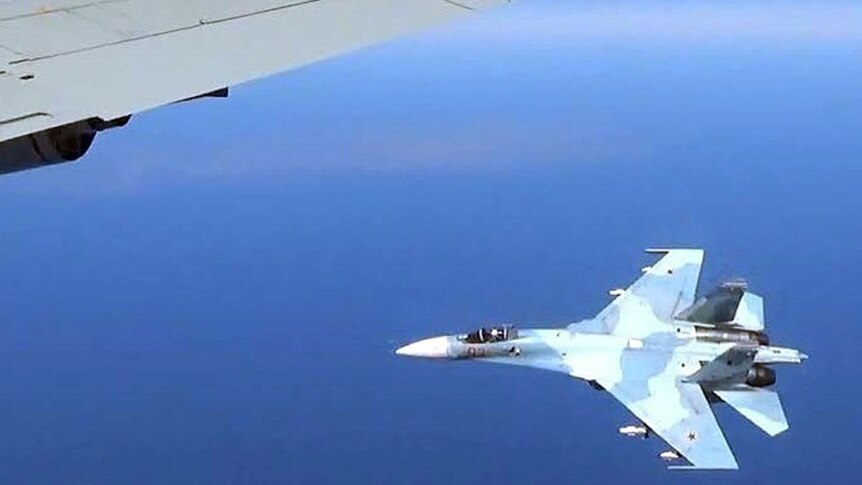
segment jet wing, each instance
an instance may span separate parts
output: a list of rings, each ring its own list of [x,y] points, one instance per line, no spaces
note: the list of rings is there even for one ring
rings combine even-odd
[[[608,379],[596,379],[600,384],[620,401],[641,421],[690,462],[692,466],[674,467],[670,468],[713,469],[738,469],[738,464],[719,426],[701,387],[695,383],[681,381],[670,372],[662,371],[652,377],[646,374],[656,367],[650,362],[632,362],[631,370],[622,380]]]
[[[644,268],[644,273],[636,282],[618,296],[593,319],[577,324],[573,329],[578,331],[613,334],[632,337],[642,337],[657,331],[665,331],[677,313],[693,304],[704,256],[703,249],[654,249],[646,252],[665,254],[662,258],[651,267]]]
[[[158,106],[215,91],[225,87],[289,69],[461,16],[476,9],[501,3],[506,0],[208,0],[15,0],[0,3],[0,142],[47,129],[84,120],[99,119],[106,122]]]

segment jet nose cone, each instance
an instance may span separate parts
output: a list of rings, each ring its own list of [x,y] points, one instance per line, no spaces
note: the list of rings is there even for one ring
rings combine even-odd
[[[445,358],[449,357],[449,346],[448,337],[438,337],[430,338],[411,343],[399,348],[394,352],[398,355],[427,358]]]

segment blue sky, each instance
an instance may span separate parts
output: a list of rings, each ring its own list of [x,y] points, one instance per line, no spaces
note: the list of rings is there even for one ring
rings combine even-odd
[[[0,274],[0,480],[10,483],[170,483],[449,483],[545,481],[647,483],[744,479],[843,479],[839,472],[855,459],[856,343],[862,332],[854,320],[860,252],[862,121],[862,9],[849,3],[661,4],[532,1],[234,89],[230,98],[169,107],[135,117],[129,127],[102,135],[82,162],[0,178],[2,270]],[[743,468],[738,474],[669,475],[656,459],[661,444],[623,439],[614,432],[630,415],[610,397],[563,376],[529,370],[396,359],[390,351],[399,343],[428,335],[465,330],[490,321],[549,327],[592,315],[607,302],[606,290],[629,283],[649,260],[640,250],[661,245],[701,246],[708,250],[703,286],[741,275],[766,299],[769,333],[776,343],[800,347],[813,357],[803,367],[778,370],[791,431],[772,440],[727,409],[717,412]]]

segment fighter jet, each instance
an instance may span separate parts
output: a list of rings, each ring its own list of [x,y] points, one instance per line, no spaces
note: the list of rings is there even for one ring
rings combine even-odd
[[[797,349],[771,345],[765,332],[763,298],[750,292],[742,281],[728,281],[700,298],[694,299],[705,253],[699,249],[653,249],[646,252],[664,254],[658,262],[642,269],[643,275],[627,289],[611,290],[614,300],[595,317],[560,328],[518,330],[512,326],[485,327],[467,334],[432,337],[396,349],[398,355],[436,359],[468,360],[525,366],[565,373],[589,383],[594,388],[607,391],[629,409],[639,421],[618,429],[622,435],[644,438],[656,434],[672,448],[659,454],[674,469],[738,469],[738,463],[710,407],[724,402],[772,437],[790,428],[776,392],[776,364],[799,364],[808,357]]]

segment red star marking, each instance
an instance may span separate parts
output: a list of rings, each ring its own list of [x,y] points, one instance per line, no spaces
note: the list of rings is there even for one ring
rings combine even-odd
[[[694,441],[696,438],[696,434],[692,431],[690,431],[687,435],[688,440],[690,441]]]

